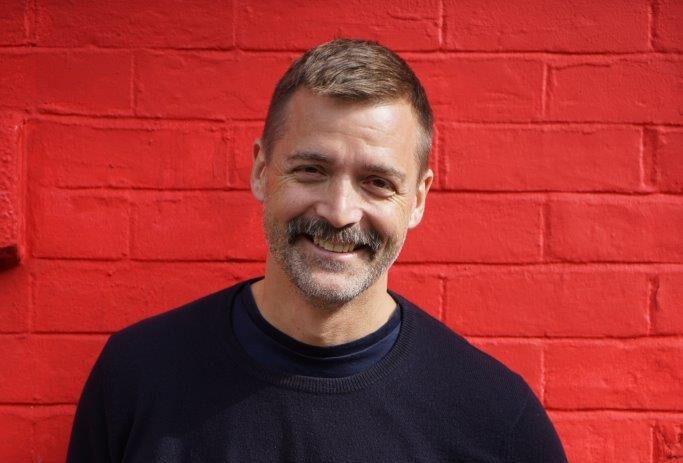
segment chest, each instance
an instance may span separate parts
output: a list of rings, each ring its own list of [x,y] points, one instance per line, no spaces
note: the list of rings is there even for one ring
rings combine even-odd
[[[439,405],[424,397],[395,394],[358,393],[341,395],[283,394],[275,390],[264,390],[242,396],[206,397],[202,401],[167,403],[164,408],[156,404],[154,413],[138,415],[127,441],[124,461],[131,462],[347,462],[387,461],[402,462],[498,462],[497,451],[481,447],[479,430],[470,429],[457,412],[444,412]]]

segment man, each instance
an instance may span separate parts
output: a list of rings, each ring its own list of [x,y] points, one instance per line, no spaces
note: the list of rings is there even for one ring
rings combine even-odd
[[[251,184],[254,196],[262,203],[268,248],[265,277],[247,281],[113,334],[97,361],[85,387],[75,419],[69,451],[68,462],[545,462],[565,462],[562,447],[543,409],[523,380],[396,294],[387,291],[387,270],[399,254],[408,230],[420,224],[433,175],[426,162],[431,143],[432,115],[423,87],[402,58],[376,43],[337,39],[308,51],[284,74],[273,95],[262,138],[255,142]]]

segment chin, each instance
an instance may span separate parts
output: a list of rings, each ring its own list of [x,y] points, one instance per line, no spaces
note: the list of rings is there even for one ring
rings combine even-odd
[[[311,272],[309,271],[298,272],[287,272],[294,284],[305,298],[318,305],[326,307],[337,307],[345,304],[356,298],[371,286],[377,280],[367,274],[351,276],[345,273]]]

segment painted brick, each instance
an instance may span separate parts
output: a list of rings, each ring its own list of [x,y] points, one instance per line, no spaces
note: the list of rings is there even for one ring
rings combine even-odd
[[[0,383],[0,403],[10,403],[18,401],[30,402],[33,398],[33,384],[31,354],[31,346],[26,335],[17,335],[13,336],[5,335],[0,335],[0,350],[3,354],[3,362],[0,362],[0,378],[4,378]]]
[[[30,195],[30,214],[28,224],[31,233],[30,242],[33,255],[41,257],[96,258],[106,258],[111,259],[120,258],[128,253],[129,219],[129,201],[123,196],[104,193],[56,190],[37,188]]]
[[[258,123],[244,123],[237,125],[232,128],[232,150],[230,158],[230,162],[229,183],[231,188],[250,189],[250,175],[253,157],[253,142],[262,135],[263,123]]]
[[[31,181],[43,184],[64,187],[133,187],[156,188],[218,188],[227,186],[227,139],[218,129],[148,128],[121,128],[72,125],[48,122],[36,122],[31,125],[27,139],[30,175]]]
[[[683,420],[679,418],[678,419],[671,418],[667,419],[659,419],[654,428],[654,448],[653,463],[676,463],[683,460]]]
[[[656,334],[663,334],[678,335],[683,334],[683,273],[664,273],[658,276],[658,286],[656,296],[656,305],[653,314],[653,329]]]
[[[437,120],[448,121],[526,121],[538,119],[541,113],[543,66],[540,61],[512,58],[475,58],[454,57],[450,58],[417,58],[409,60],[411,65],[427,90]]]
[[[22,145],[23,125],[23,116],[16,114],[0,114],[0,191],[9,192],[14,192],[17,188],[19,177],[19,169]]]
[[[409,0],[364,2],[360,0],[342,1],[337,0],[318,2],[295,1],[284,4],[275,0],[260,1],[250,0],[238,0],[240,21],[237,28],[238,44],[241,48],[252,49],[276,49],[280,50],[305,49],[338,37],[361,37],[367,40],[375,40],[395,50],[427,50],[439,48],[439,6],[437,0],[429,0],[417,2]]]
[[[0,268],[15,265],[19,260],[20,251],[19,246],[19,232],[20,220],[18,206],[18,198],[16,194],[0,191]]]
[[[434,193],[428,197],[425,216],[419,226],[410,232],[399,260],[403,262],[534,262],[539,261],[541,256],[540,229],[540,204],[532,200],[491,197],[481,197],[464,194]]]
[[[26,0],[5,0],[0,11],[0,45],[19,45],[26,42],[25,20],[26,8]]]
[[[613,128],[545,126],[531,128],[527,127],[495,127],[448,126],[444,129],[445,175],[445,187],[451,189],[480,190],[500,190],[629,191],[638,190],[640,185],[640,166],[641,132],[635,128]]]
[[[232,0],[194,0],[190,2],[175,0],[160,2],[115,2],[100,0],[85,2],[66,2],[59,0],[40,1],[36,27],[37,43],[42,46],[81,46],[126,47],[221,48],[233,46],[233,36],[234,32]]]
[[[448,277],[446,319],[449,326],[465,335],[480,336],[629,336],[646,335],[648,331],[648,281],[645,274],[591,269],[584,271],[523,269],[508,269],[471,272],[453,272]]]
[[[261,118],[265,117],[270,96],[278,79],[285,71],[291,61],[288,57],[279,55],[273,56],[267,55],[175,53],[176,54],[140,53],[136,60],[136,96],[138,113],[147,116],[211,118],[215,119],[236,118]]]
[[[34,440],[35,454],[35,461],[43,463],[59,463],[63,462],[66,455],[73,418],[75,411],[73,406],[53,406],[36,408],[34,412],[35,428],[35,436]]]
[[[261,205],[253,199],[250,192],[231,192],[233,193],[175,194],[151,195],[140,198],[135,206],[133,223],[132,256],[141,259],[181,259],[220,260],[233,258],[261,260],[265,258],[265,241],[261,224]]]
[[[16,114],[0,114],[0,268],[16,265],[19,261],[21,252],[22,240],[21,226],[22,222],[22,207],[20,194],[21,186],[20,166],[24,162],[21,155],[22,149],[23,121],[21,116]]]
[[[26,211],[30,254],[48,259],[26,259],[16,268],[0,267],[0,440],[0,461],[63,462],[74,406],[50,403],[74,403],[105,336],[73,333],[105,333],[263,271],[262,262],[222,262],[226,259],[260,260],[265,253],[258,205],[247,192],[152,192],[145,189],[248,189],[252,141],[259,133],[272,87],[298,50],[339,35],[375,38],[404,53],[422,77],[434,103],[439,134],[432,162],[439,188],[472,192],[430,194],[426,221],[411,234],[402,261],[391,273],[390,286],[474,337],[473,342],[523,375],[549,407],[572,461],[665,463],[683,458],[681,351],[683,282],[678,265],[629,266],[628,262],[681,262],[681,166],[681,57],[669,52],[683,51],[680,1],[665,0],[544,2],[461,1],[295,2],[282,9],[275,1],[231,0],[180,2],[77,2],[5,0],[0,12],[0,128],[0,215],[12,207],[19,224]],[[28,208],[17,199],[19,152],[27,141]],[[509,266],[501,264],[555,261],[616,261],[618,265]],[[647,196],[575,195],[554,192],[654,193]],[[669,53],[612,54],[648,51],[648,10],[651,6],[652,49]],[[477,194],[478,190],[552,192],[547,194]],[[642,338],[648,304],[654,337]],[[638,156],[641,130],[645,133],[641,180]],[[44,111],[97,117],[43,116]],[[229,120],[225,123],[187,122],[196,119]],[[236,216],[246,228],[232,233]],[[130,245],[141,261],[127,259]],[[581,339],[586,336],[637,339]],[[193,262],[151,262],[166,259]]]
[[[476,340],[472,343],[479,348],[503,363],[511,369],[522,376],[532,389],[538,398],[542,398],[542,374],[542,358],[543,354],[542,350],[542,346],[538,345],[515,341],[499,340]]]
[[[648,131],[646,134],[651,142],[645,146],[651,151],[650,155],[654,162],[655,182],[659,190],[670,192],[683,192],[683,131],[679,129],[662,129],[655,131]]]
[[[423,268],[400,266],[393,266],[390,271],[389,276],[389,288],[416,304],[438,320],[442,318],[443,305],[442,282],[438,274]]]
[[[658,0],[654,3],[655,7],[655,27],[653,41],[655,48],[659,50],[683,51],[683,31],[681,27],[683,23],[683,3],[679,0]]]
[[[28,330],[29,325],[29,288],[30,282],[29,277],[29,273],[25,266],[21,266],[0,271],[0,332],[19,332]]]
[[[545,366],[546,370],[546,403],[550,408],[567,409],[634,409],[683,411],[683,371],[680,367],[680,360],[683,355],[683,343],[677,340],[669,341],[648,340],[639,342],[619,342],[601,343],[597,342],[551,345],[546,347]]]
[[[0,352],[3,352],[3,361],[0,365],[0,376],[3,380],[0,384],[0,403],[75,403],[80,395],[83,385],[92,366],[105,341],[104,337],[84,336],[34,336],[0,336]]]
[[[589,0],[580,0],[569,3],[559,0],[539,2],[532,0],[505,2],[498,0],[451,1],[446,3],[446,35],[445,39],[447,47],[462,50],[491,50],[589,52],[605,52],[644,51],[649,49],[649,6],[646,0],[635,1],[611,0],[596,2]]]
[[[683,123],[681,83],[683,76],[683,61],[676,58],[657,58],[638,58],[622,59],[615,61],[594,61],[552,66],[549,72],[548,118],[555,120],[584,121],[643,122]]]
[[[31,418],[31,410],[27,408],[18,409],[14,407],[10,409],[6,407],[0,407],[0,433],[3,437],[0,441],[0,461],[5,462],[33,462],[32,442],[33,434],[33,424]]]
[[[130,103],[131,56],[126,52],[74,51],[42,51],[35,53],[0,53],[0,67],[4,70],[0,75],[0,101],[2,106],[25,108],[38,108],[62,112],[109,114],[123,114],[130,113]]]
[[[592,463],[617,462],[624,463],[639,463],[650,462],[651,444],[651,424],[648,419],[627,417],[611,414],[606,416],[602,413],[593,415],[581,413],[567,416],[563,414],[553,420],[564,446],[569,462]]]
[[[113,332],[141,319],[176,307],[245,279],[263,274],[262,264],[248,263],[226,264],[202,263],[115,263],[42,261],[36,264],[34,300],[34,330],[44,332],[48,331],[67,332]]]
[[[557,259],[575,261],[645,261],[649,262],[664,261],[680,262],[683,258],[683,236],[680,232],[683,228],[683,203],[677,199],[653,198],[593,198],[550,201],[548,218],[550,230],[547,240],[551,256]]]

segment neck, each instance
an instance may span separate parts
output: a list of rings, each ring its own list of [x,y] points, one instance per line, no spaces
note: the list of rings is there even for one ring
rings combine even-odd
[[[382,275],[372,286],[348,303],[333,308],[316,306],[315,303],[305,298],[278,265],[269,259],[266,263],[266,277],[252,285],[252,291],[258,308],[264,319],[279,330],[298,341],[314,346],[332,346],[354,341],[377,330],[388,320],[396,306],[395,302],[387,292],[387,274]]]

